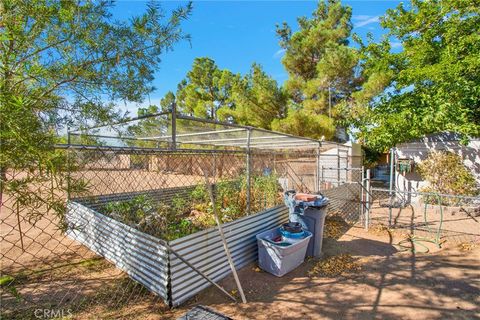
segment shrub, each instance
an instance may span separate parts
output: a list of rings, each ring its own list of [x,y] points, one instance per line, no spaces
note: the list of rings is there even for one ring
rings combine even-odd
[[[479,189],[473,175],[463,164],[461,157],[451,152],[431,152],[427,158],[418,165],[418,170],[423,179],[429,182],[429,187],[423,189],[422,191],[427,191],[445,194],[449,194],[469,196],[474,196],[479,194]]]
[[[111,202],[103,206],[102,212],[111,217],[144,232],[166,240],[173,240],[215,225],[212,204],[205,184],[198,184],[188,196],[177,195],[172,198],[171,205],[156,201],[147,195],[140,195],[128,200]],[[216,196],[215,206],[220,217],[223,222],[229,222],[246,215],[246,177],[243,175],[236,179],[217,182],[214,189]],[[256,212],[268,207],[278,205],[281,200],[278,192],[279,188],[276,175],[262,176],[252,176],[251,201],[251,212]]]

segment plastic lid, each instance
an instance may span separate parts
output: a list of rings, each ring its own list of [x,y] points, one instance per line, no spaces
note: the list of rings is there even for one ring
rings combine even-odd
[[[307,201],[305,202],[315,201],[318,197],[318,195],[302,193],[298,193],[293,197],[298,201]]]

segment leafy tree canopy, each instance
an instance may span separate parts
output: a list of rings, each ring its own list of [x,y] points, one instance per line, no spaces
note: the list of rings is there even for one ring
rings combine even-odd
[[[382,151],[398,143],[431,133],[443,131],[452,131],[460,133],[466,137],[480,135],[480,7],[477,0],[429,0],[425,1],[413,0],[410,5],[400,4],[396,9],[388,10],[381,22],[382,26],[389,29],[387,37],[380,43],[362,44],[362,55],[363,75],[367,80],[361,92],[355,95],[356,106],[352,115],[353,122],[360,130],[359,136],[369,147]],[[391,53],[391,38],[401,42],[403,49],[400,53]]]
[[[156,3],[150,2],[145,13],[133,17],[128,21],[114,21],[110,12],[113,6],[113,1],[81,1],[35,0],[27,1],[1,0],[0,47],[0,115],[0,152],[1,194],[6,191],[20,199],[33,210],[42,201],[51,209],[59,213],[61,208],[53,192],[49,201],[44,197],[31,198],[34,194],[28,186],[50,179],[56,179],[56,187],[65,188],[64,181],[56,178],[64,169],[65,159],[53,149],[55,130],[66,124],[83,124],[87,122],[107,122],[118,116],[112,103],[119,100],[140,101],[153,89],[151,82],[160,62],[160,55],[173,47],[176,42],[187,38],[181,30],[181,22],[189,16],[191,5],[180,7],[167,16]],[[8,179],[7,175],[15,171],[32,173],[25,178]]]
[[[336,125],[342,125],[341,121],[331,122],[328,117],[338,120],[343,120],[345,116],[344,110],[349,103],[352,92],[358,89],[360,79],[356,77],[356,67],[358,63],[358,55],[355,49],[348,46],[352,27],[351,18],[351,8],[343,5],[337,0],[320,1],[311,18],[302,17],[298,19],[299,30],[293,33],[290,26],[285,23],[281,26],[277,26],[277,34],[280,39],[280,45],[285,51],[285,55],[282,61],[289,75],[284,87],[291,97],[289,112],[298,112],[302,114],[287,117],[279,127],[290,128],[296,125],[288,123],[289,119],[297,121],[304,119],[310,123],[305,123],[305,127],[311,127],[312,122],[319,122],[314,127],[322,130],[306,133],[310,136],[317,136],[322,133],[333,132],[328,138],[333,137],[334,130]],[[319,115],[329,115],[327,117]],[[310,119],[307,115],[311,115]]]
[[[273,120],[285,117],[287,96],[282,88],[279,87],[277,82],[264,72],[260,65],[254,63],[251,68],[250,72],[237,81],[232,91],[232,98],[235,102],[234,109],[225,109],[221,112],[222,118],[231,120],[236,123],[258,127],[267,129],[271,129],[271,124]]]
[[[249,73],[245,75],[235,74],[228,70],[219,68],[213,60],[205,57],[195,59],[192,68],[187,74],[186,78],[178,86],[176,93],[168,92],[160,102],[162,110],[172,110],[172,104],[176,103],[177,112],[202,118],[212,119],[233,122],[238,124],[249,125],[270,129],[273,120],[284,117],[287,97],[284,91],[278,86],[277,82],[264,72],[261,66],[254,63]]]
[[[210,119],[218,119],[218,111],[221,109],[229,109],[234,107],[234,102],[232,99],[232,89],[241,77],[225,69],[220,69],[212,59],[204,57],[195,59],[192,68],[187,74],[186,78],[179,84],[176,98],[178,111],[187,114]]]
[[[335,127],[333,123],[334,120],[325,115],[317,115],[309,113],[303,110],[290,110],[287,117],[283,119],[275,119],[272,123],[272,130],[283,132],[299,136],[310,137],[316,139],[331,139],[335,133]]]

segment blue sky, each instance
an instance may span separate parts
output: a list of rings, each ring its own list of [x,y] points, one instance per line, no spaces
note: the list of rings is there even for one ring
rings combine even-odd
[[[183,42],[176,45],[173,51],[164,54],[160,69],[156,74],[154,84],[156,91],[150,95],[151,104],[158,104],[161,97],[169,90],[175,91],[176,86],[185,76],[190,69],[194,58],[207,56],[215,60],[219,68],[226,68],[236,73],[246,73],[253,62],[260,63],[268,74],[275,78],[280,84],[287,79],[287,74],[281,63],[282,55],[275,32],[275,25],[284,21],[290,24],[293,30],[297,29],[296,19],[300,16],[310,16],[317,5],[317,1],[195,1],[191,17],[183,25],[183,30],[191,36],[191,43]],[[396,7],[400,1],[387,0],[379,1],[343,1],[343,3],[352,7],[354,31],[363,37],[370,31],[376,39],[380,39],[384,31],[378,23],[378,18],[385,13],[387,9]],[[114,13],[114,17],[122,20],[139,13],[145,9],[146,1],[117,1]],[[175,1],[169,1],[161,3],[167,12],[185,2]],[[125,106],[127,110],[135,114],[138,105],[133,104]],[[142,105],[149,105],[148,99]],[[399,47],[394,42],[393,47]]]

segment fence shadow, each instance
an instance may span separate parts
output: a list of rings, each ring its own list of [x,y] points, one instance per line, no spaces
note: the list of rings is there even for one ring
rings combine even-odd
[[[431,254],[397,253],[391,243],[359,237],[346,241],[339,241],[339,246],[333,249],[331,244],[326,244],[326,250],[339,253],[346,252],[362,257],[363,263],[361,271],[332,278],[323,277],[311,278],[306,275],[314,263],[308,262],[282,278],[277,278],[267,273],[254,271],[255,265],[250,265],[239,272],[249,303],[245,305],[234,305],[212,289],[207,290],[195,299],[190,301],[186,308],[199,303],[208,305],[234,318],[281,319],[382,319],[416,318],[445,319],[474,319],[480,310],[477,300],[480,291],[478,261],[480,250],[466,252],[451,249]],[[227,278],[221,284],[231,290],[235,289],[233,279]]]

